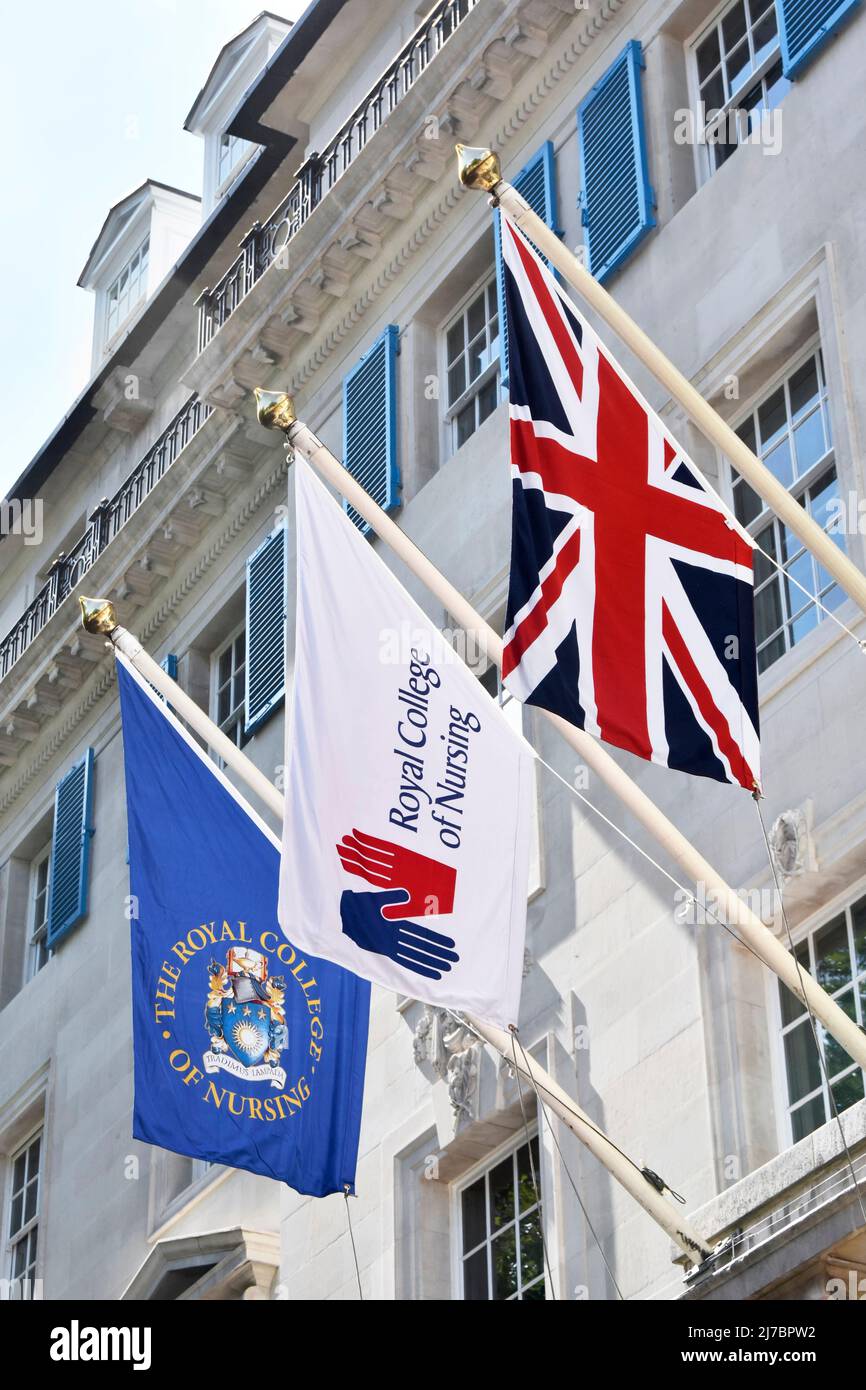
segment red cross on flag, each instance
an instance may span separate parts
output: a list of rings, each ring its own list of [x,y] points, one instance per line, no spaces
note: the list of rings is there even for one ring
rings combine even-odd
[[[610,743],[656,763],[752,788],[760,778],[751,540],[600,342],[522,233],[502,215],[502,244],[510,362],[511,462],[514,506],[511,568],[503,664],[505,683],[520,700],[547,708]]]

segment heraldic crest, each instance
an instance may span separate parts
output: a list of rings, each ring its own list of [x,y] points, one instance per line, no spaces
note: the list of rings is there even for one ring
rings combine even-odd
[[[210,1050],[204,1054],[205,1069],[209,1074],[222,1069],[237,1077],[256,1082],[267,1080],[277,1090],[285,1085],[285,1071],[279,1064],[282,1051],[288,1047],[285,1007],[285,979],[280,976],[268,976],[268,956],[246,947],[233,947],[228,950],[225,966],[212,958],[208,967],[208,989],[204,1021],[210,1038]]]

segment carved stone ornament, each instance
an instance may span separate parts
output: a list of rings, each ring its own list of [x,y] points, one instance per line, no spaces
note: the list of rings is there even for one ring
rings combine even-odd
[[[476,1036],[445,1009],[425,1005],[413,1035],[413,1052],[416,1065],[430,1064],[437,1077],[446,1084],[456,1127],[462,1119],[473,1118],[477,1080],[477,1041]]]
[[[781,880],[786,881],[811,871],[817,867],[809,817],[805,808],[783,811],[773,823],[769,835],[770,846],[774,866]]]

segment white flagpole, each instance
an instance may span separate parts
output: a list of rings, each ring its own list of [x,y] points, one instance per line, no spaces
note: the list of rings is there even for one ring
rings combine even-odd
[[[467,1026],[497,1051],[538,1090],[546,1104],[663,1229],[695,1267],[713,1253],[713,1246],[697,1234],[635,1164],[597,1127],[556,1081],[526,1053],[515,1060],[516,1049],[508,1032],[464,1012]],[[103,635],[163,695],[178,715],[215,751],[282,821],[285,801],[276,788],[144,649],[136,637],[117,623],[114,606],[109,601],[80,597],[83,625],[89,633]]]
[[[663,385],[705,434],[726,456],[744,478],[866,613],[866,577],[702,396],[539,217],[514,187],[501,178],[498,157],[489,150],[458,145],[459,175],[465,187],[490,193],[492,199],[538,248]]]
[[[866,1068],[866,1034],[801,966],[729,884],[607,752],[600,742],[555,714],[540,708],[538,712],[550,722],[580,757],[603,780],[680,867],[689,881],[713,893],[730,927],[736,927],[742,941],[774,972],[861,1067]],[[432,592],[463,629],[470,631],[501,670],[502,639],[347,471],[304,423],[297,421],[291,399],[283,393],[267,393],[256,388],[259,419],[266,427],[282,429],[290,445],[300,451]]]

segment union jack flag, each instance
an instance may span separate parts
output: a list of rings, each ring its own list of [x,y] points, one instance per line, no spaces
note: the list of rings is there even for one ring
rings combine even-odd
[[[752,542],[568,299],[524,235],[501,214],[501,226],[508,338],[513,525],[511,567],[502,673],[506,685],[521,701],[543,707],[610,743],[659,764],[753,789],[760,781],[757,683],[754,628]]]

